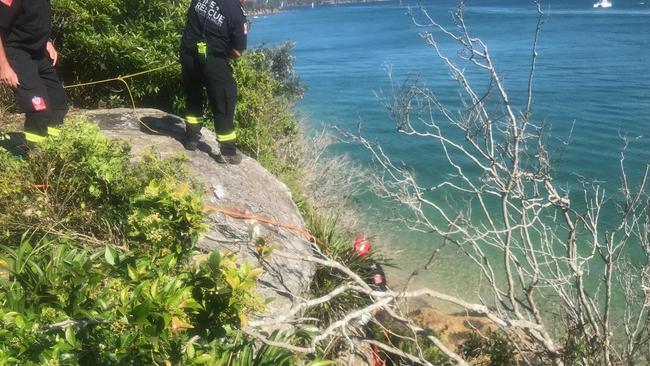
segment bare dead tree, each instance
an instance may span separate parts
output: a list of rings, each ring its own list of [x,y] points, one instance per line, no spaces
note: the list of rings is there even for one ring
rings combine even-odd
[[[352,352],[370,344],[414,364],[430,365],[417,341],[423,335],[454,363],[465,366],[468,362],[436,337],[426,332],[401,312],[406,299],[427,297],[457,305],[469,313],[482,315],[501,329],[517,347],[525,364],[584,365],[633,365],[643,361],[650,348],[649,316],[650,298],[650,163],[638,174],[630,174],[625,158],[628,139],[620,156],[621,185],[619,191],[611,193],[597,183],[582,182],[580,188],[570,192],[567,183],[556,178],[545,127],[534,120],[533,103],[538,41],[545,17],[539,1],[535,1],[537,19],[533,40],[525,100],[522,106],[514,105],[485,43],[470,32],[464,16],[464,2],[460,1],[453,15],[454,27],[443,27],[422,7],[409,11],[413,21],[420,28],[422,37],[458,84],[461,95],[461,108],[444,104],[416,78],[395,84],[384,102],[400,133],[436,143],[452,172],[433,186],[423,185],[408,167],[394,161],[382,147],[359,134],[347,134],[348,138],[364,146],[372,155],[379,169],[373,180],[375,191],[380,196],[397,202],[409,210],[401,220],[411,229],[439,236],[446,246],[454,246],[476,266],[485,288],[477,289],[477,299],[471,301],[427,288],[410,289],[412,274],[405,289],[379,291],[367,284],[362,277],[315,248],[314,256],[301,256],[291,253],[273,253],[290,259],[309,262],[337,271],[342,279],[340,285],[325,295],[300,300],[291,311],[276,318],[251,321],[245,332],[265,343],[300,353],[313,353],[320,347],[339,341]],[[415,352],[407,352],[389,343],[366,338],[358,329],[368,320],[381,323],[374,315],[379,309],[409,330],[396,335],[415,344]],[[365,306],[351,309],[341,318],[325,323],[303,318],[305,310],[316,308],[345,293],[358,293],[372,300]],[[314,334],[307,345],[272,341],[267,335],[288,325]],[[454,41],[461,51],[453,55],[446,54],[438,41],[442,38]],[[486,82],[474,84],[481,74]],[[431,258],[437,255],[438,248],[432,249]]]
[[[480,295],[482,303],[489,307],[490,316],[509,324],[524,322],[530,326],[517,329],[505,327],[514,343],[520,338],[521,329],[529,342],[521,347],[527,352],[543,356],[557,365],[566,363],[592,365],[633,364],[648,342],[648,216],[649,212],[648,181],[649,164],[634,184],[625,164],[625,148],[620,159],[622,182],[620,192],[610,195],[598,184],[583,183],[582,189],[574,192],[564,189],[555,176],[544,126],[532,120],[533,88],[538,54],[537,45],[544,17],[539,1],[535,2],[538,17],[533,40],[526,99],[523,108],[514,106],[485,42],[471,34],[464,17],[464,4],[462,0],[453,15],[455,27],[449,28],[441,25],[422,7],[410,12],[413,22],[422,29],[421,36],[447,68],[461,91],[462,109],[446,105],[419,82],[393,83],[392,94],[384,102],[400,133],[430,140],[438,144],[453,173],[435,186],[423,186],[409,169],[393,161],[386,151],[360,135],[349,135],[371,152],[380,169],[375,186],[381,196],[396,201],[410,209],[410,215],[403,220],[411,229],[433,233],[452,243],[477,266],[489,289]],[[563,332],[578,332],[571,335],[586,351],[578,354],[567,348]],[[446,54],[440,44],[440,37],[454,41],[461,50],[455,55]],[[624,317],[616,315],[614,303],[625,304]],[[558,319],[550,316],[551,310],[559,314],[564,326],[557,332]],[[482,74],[487,81],[479,87],[473,82]],[[603,219],[604,211],[616,210],[617,214]],[[553,302],[552,309],[541,302]],[[454,197],[445,201],[440,196]]]

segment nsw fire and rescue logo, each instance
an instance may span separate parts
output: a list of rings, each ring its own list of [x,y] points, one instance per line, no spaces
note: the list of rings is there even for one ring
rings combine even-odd
[[[6,5],[10,7],[12,5],[13,1],[14,0],[0,0],[1,3]]]
[[[38,96],[34,96],[31,101],[34,109],[36,111],[41,111],[46,109],[47,108],[45,102],[43,98]]]

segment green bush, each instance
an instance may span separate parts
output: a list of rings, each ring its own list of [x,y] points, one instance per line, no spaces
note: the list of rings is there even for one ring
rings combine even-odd
[[[476,365],[493,366],[503,366],[518,365],[519,361],[517,356],[517,352],[511,341],[504,334],[494,331],[489,331],[486,336],[475,333],[471,333],[470,337],[459,347],[459,354]]]
[[[353,238],[342,230],[335,216],[324,217],[312,211],[303,212],[310,229],[322,251],[330,258],[339,262],[365,278],[371,283],[372,277],[370,266],[372,262],[379,259],[375,252],[371,253],[369,257],[361,257],[355,254],[352,248]],[[327,324],[343,318],[351,309],[358,309],[372,303],[372,298],[353,292],[347,292],[336,297],[323,305],[310,309],[308,315],[319,319]],[[324,296],[349,280],[347,276],[338,270],[328,267],[317,267],[311,287],[311,292],[314,297]]]
[[[193,248],[199,233],[204,229],[204,217],[202,199],[193,183],[189,182],[181,158],[159,160],[153,152],[146,155],[142,161],[130,162],[130,148],[125,142],[109,139],[103,135],[95,125],[78,120],[73,120],[63,126],[61,136],[49,139],[41,148],[33,151],[26,160],[19,160],[6,153],[0,153],[0,162],[5,170],[0,178],[0,205],[9,208],[0,213],[0,232],[4,238],[16,241],[26,230],[38,235],[49,233],[64,233],[76,237],[122,244],[136,243],[157,249],[164,252],[186,253]]]
[[[65,126],[60,137],[53,138],[22,160],[0,151],[0,197],[2,234],[0,241],[0,365],[295,365],[299,360],[290,353],[271,347],[258,347],[238,330],[248,322],[248,315],[263,311],[264,301],[255,291],[255,279],[262,271],[217,252],[202,254],[192,251],[204,226],[200,188],[188,180],[180,159],[158,159],[152,152],[139,162],[131,162],[128,144],[104,138],[95,126],[76,119]]]
[[[131,74],[165,65],[175,64],[169,68],[128,80],[136,101],[144,105],[170,110],[172,105],[181,105],[181,93],[179,89],[180,67],[176,64],[181,34],[189,1],[149,0],[58,0],[53,2],[53,37],[62,54],[60,73],[66,84],[100,80]],[[120,93],[115,93],[116,89],[125,88],[121,83],[113,83],[70,90],[74,103],[82,107],[105,106],[112,107],[130,104],[128,93],[124,90]]]
[[[260,310],[263,303],[254,293],[254,278],[260,271],[234,265],[234,258],[221,258],[217,252],[186,265],[179,265],[176,253],[156,258],[145,250],[120,251],[109,246],[100,250],[87,247],[61,237],[50,239],[45,238],[33,244],[26,239],[16,247],[0,246],[0,256],[10,274],[9,278],[0,280],[0,364],[34,365],[55,361],[67,365],[88,364],[109,365],[128,364],[147,365],[171,363],[197,364],[211,360],[211,342],[236,335],[235,330],[240,327],[247,312]],[[233,277],[253,285],[233,285]]]
[[[604,352],[605,348],[602,344],[599,345],[594,343],[597,339],[588,339],[585,337],[583,329],[575,326],[569,326],[564,338],[563,357],[562,359],[565,365],[570,366],[577,366],[585,364],[585,360],[596,359]],[[594,352],[594,350],[601,350],[601,352]]]
[[[238,129],[238,143],[245,152],[257,158],[265,166],[272,170],[284,168],[277,165],[280,163],[275,154],[275,148],[280,144],[290,141],[295,141],[299,131],[297,120],[291,108],[291,94],[286,90],[289,84],[282,82],[279,76],[275,77],[271,69],[273,64],[272,50],[263,49],[246,54],[240,61],[233,64],[233,71],[238,84],[239,99],[236,111],[236,121]]]

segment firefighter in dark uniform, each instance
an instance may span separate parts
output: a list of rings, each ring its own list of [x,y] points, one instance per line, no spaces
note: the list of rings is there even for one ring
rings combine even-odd
[[[51,9],[50,0],[0,0],[0,81],[13,89],[19,106],[26,114],[25,127],[25,137],[29,145],[42,142],[50,135],[58,134],[57,126],[61,125],[68,110],[66,95],[54,68],[57,62],[58,54],[49,38],[51,29]]]
[[[242,8],[238,0],[192,0],[187,16],[186,25],[181,44],[181,62],[185,87],[187,106],[185,147],[189,150],[196,150],[203,122],[203,88],[206,87],[210,107],[214,117],[214,124],[221,153],[217,158],[218,163],[238,164],[242,158],[236,147],[236,134],[234,126],[234,116],[237,99],[237,88],[229,61],[240,56],[247,46],[247,22]]]

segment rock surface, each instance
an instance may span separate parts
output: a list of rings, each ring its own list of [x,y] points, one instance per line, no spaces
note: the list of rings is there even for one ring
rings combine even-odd
[[[417,325],[423,326],[434,331],[445,344],[455,351],[474,334],[486,335],[491,331],[498,331],[498,327],[484,316],[473,316],[461,311],[451,314],[441,312],[431,307],[422,307],[409,314],[409,318],[413,320]]]
[[[187,164],[193,176],[205,186],[205,205],[266,218],[279,223],[304,228],[304,222],[292,199],[288,188],[251,158],[245,157],[240,165],[234,166],[215,163],[214,157],[219,151],[215,136],[210,130],[203,129],[199,150],[191,152],[184,149],[181,143],[184,132],[184,121],[179,117],[152,109],[110,109],[79,112],[98,124],[108,136],[131,141],[133,155],[137,158],[153,147],[162,157],[183,153],[189,158]],[[237,219],[219,212],[212,212],[208,217],[209,231],[200,239],[199,248],[206,251],[217,249],[235,254],[255,266],[261,266],[265,271],[258,281],[258,288],[263,296],[275,298],[268,306],[268,316],[285,312],[308,290],[314,271],[313,266],[305,262],[294,261],[272,255],[264,259],[259,255],[255,245],[272,245],[278,250],[294,253],[311,254],[311,244],[304,236],[281,227],[249,219]]]

